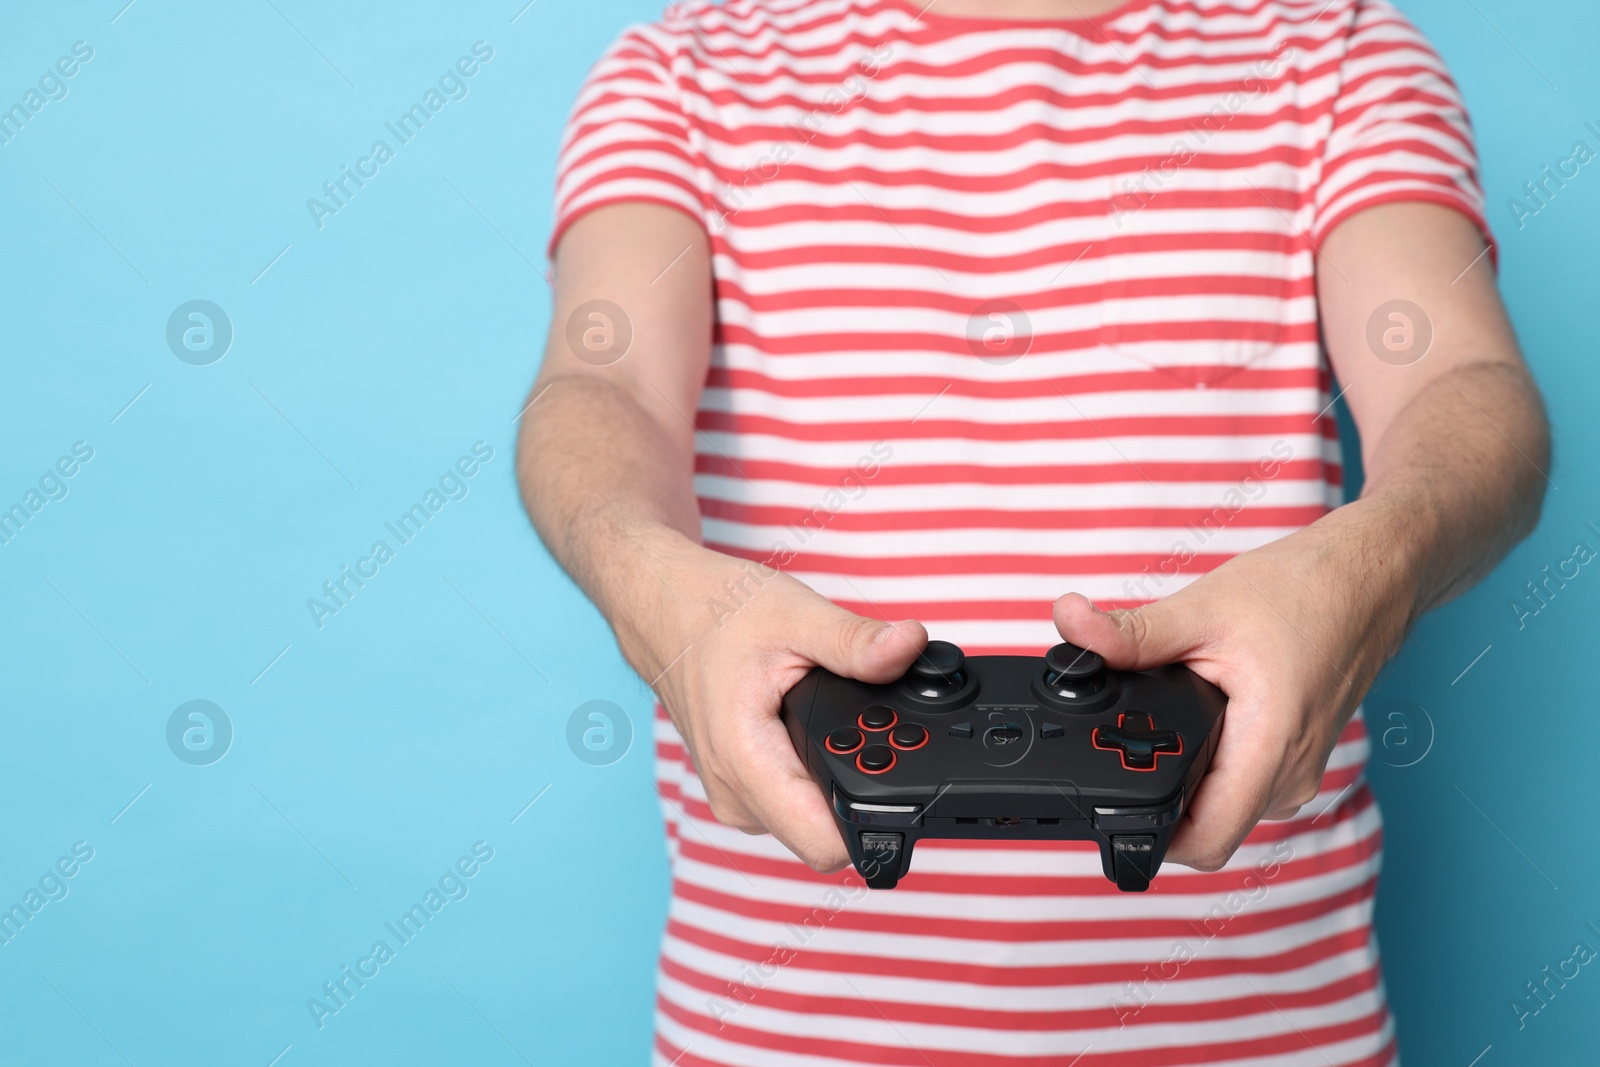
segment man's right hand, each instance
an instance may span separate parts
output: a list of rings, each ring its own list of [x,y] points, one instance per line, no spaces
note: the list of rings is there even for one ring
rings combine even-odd
[[[810,867],[823,873],[843,868],[850,860],[826,800],[810,777],[779,716],[780,699],[815,666],[868,682],[887,682],[899,677],[928,642],[925,628],[914,620],[891,625],[846,611],[777,569],[710,551],[674,533],[665,531],[654,551],[651,594],[639,599],[639,619],[613,619],[624,655],[654,689],[690,751],[714,816],[722,823],[752,833],[770,832]]]

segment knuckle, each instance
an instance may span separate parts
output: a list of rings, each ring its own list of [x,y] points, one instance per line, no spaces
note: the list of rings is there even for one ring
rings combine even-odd
[[[1200,852],[1193,865],[1199,870],[1208,873],[1213,873],[1221,870],[1229,862],[1234,852],[1234,848],[1230,846],[1208,846]]]
[[[750,834],[762,833],[761,827],[743,810],[742,806],[723,801],[712,800],[710,805],[713,816],[719,824]]]
[[[1135,608],[1118,615],[1116,620],[1119,629],[1132,640],[1135,645],[1141,645],[1145,643],[1149,635],[1149,623],[1148,619],[1140,608]]]
[[[815,850],[808,849],[800,858],[813,871],[819,873],[827,873],[834,868],[835,864],[831,862],[830,858]]]
[[[835,639],[837,643],[837,649],[841,662],[849,662],[856,648],[862,643],[870,631],[875,631],[880,625],[875,621],[862,616],[851,616],[840,624],[835,631]]]
[[[1294,812],[1310,804],[1320,793],[1321,784],[1320,777],[1311,777],[1296,775],[1281,787],[1271,805],[1275,818],[1291,818]],[[1280,816],[1279,812],[1289,812]]]
[[[761,832],[761,828],[753,819],[743,804],[738,801],[727,787],[719,782],[705,781],[707,803],[715,820],[722,825],[749,833]]]

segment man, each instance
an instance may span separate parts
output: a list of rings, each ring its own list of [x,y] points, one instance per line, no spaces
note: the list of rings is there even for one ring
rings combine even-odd
[[[539,535],[611,622],[624,655],[661,698],[658,756],[675,882],[660,966],[655,1062],[662,1065],[985,1064],[1391,1064],[1397,1056],[1371,923],[1382,824],[1361,772],[1368,746],[1356,705],[1419,615],[1474,583],[1536,522],[1549,462],[1547,423],[1494,286],[1469,123],[1442,63],[1384,0],[882,0],[735,0],[680,9],[624,35],[590,75],[562,148],[551,334],[520,445],[523,492]],[[911,872],[892,894],[861,889],[830,816],[776,717],[781,694],[814,665],[874,682],[897,678],[932,632],[975,653],[1038,652],[1062,637],[1131,670],[1182,660],[1230,696],[1220,748],[1150,894],[1121,896],[1103,879],[1092,843],[922,842]],[[1335,387],[1359,425],[1366,481],[1360,498],[1342,506]]]

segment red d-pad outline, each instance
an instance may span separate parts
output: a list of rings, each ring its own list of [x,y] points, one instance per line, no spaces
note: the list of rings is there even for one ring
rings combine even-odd
[[[1101,745],[1100,740],[1100,732],[1103,727],[1096,726],[1091,735],[1091,741],[1094,747],[1099,750],[1118,753],[1123,769],[1139,773],[1150,773],[1158,769],[1160,756],[1181,756],[1184,749],[1182,734],[1175,731],[1169,731],[1177,737],[1178,747],[1176,751],[1153,751],[1152,766],[1147,768],[1128,766],[1126,751],[1113,745]],[[1122,729],[1127,712],[1118,714],[1117,728]],[[1141,713],[1151,720],[1153,730],[1154,728],[1153,718],[1146,713]]]

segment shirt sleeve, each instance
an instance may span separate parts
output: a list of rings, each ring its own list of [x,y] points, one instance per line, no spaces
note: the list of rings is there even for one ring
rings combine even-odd
[[[1493,247],[1471,124],[1461,95],[1440,58],[1417,29],[1386,0],[1356,0],[1348,46],[1341,65],[1341,79],[1317,193],[1312,236],[1318,246],[1339,223],[1361,210],[1396,201],[1427,201],[1453,208],[1470,217]]]
[[[548,250],[552,255],[567,227],[586,211],[617,202],[654,202],[682,210],[704,226],[703,200],[691,146],[690,129],[671,70],[670,40],[655,27],[637,26],[623,33],[591,70],[570,115],[559,153],[555,189],[555,218]]]

